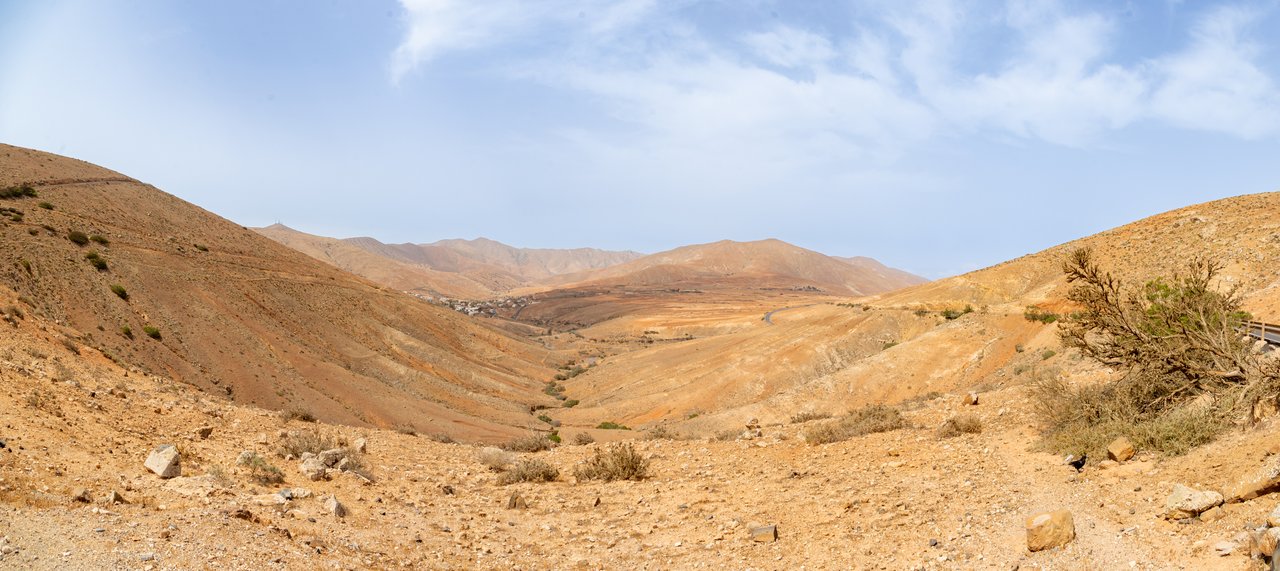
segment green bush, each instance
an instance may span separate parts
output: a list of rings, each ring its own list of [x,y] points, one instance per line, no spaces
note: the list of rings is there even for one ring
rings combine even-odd
[[[120,330],[122,335],[129,339],[133,339],[134,338],[132,330],[130,326],[124,324]]]
[[[110,244],[110,241],[106,238],[100,235],[97,234],[89,236],[89,240],[95,243],[106,246]]]
[[[0,189],[0,199],[11,199],[31,197],[36,197],[38,196],[34,188],[27,184],[20,184],[22,185],[11,186],[6,188]]]
[[[129,300],[129,295],[126,289],[122,286],[118,284],[111,284],[109,287],[112,292],[123,300]]]
[[[1034,305],[1028,306],[1024,312],[1024,318],[1030,321],[1036,321],[1047,324],[1053,323],[1059,320],[1061,316],[1055,313],[1044,311]]]
[[[631,430],[630,428],[624,425],[614,422],[610,421],[606,421],[599,424],[596,428],[600,429],[617,430]]]
[[[40,202],[37,206],[40,208],[48,210],[54,210],[54,206],[51,203],[47,202]]]
[[[954,320],[966,314],[972,313],[974,311],[971,305],[966,305],[962,310],[958,310],[949,308],[941,312],[941,315],[948,320]]]
[[[562,405],[565,408],[572,408],[578,405],[580,401],[576,399],[570,399],[563,402]]]
[[[83,232],[75,230],[70,230],[67,234],[67,239],[79,246],[86,246],[89,242],[89,237]]]
[[[108,265],[105,259],[100,256],[97,252],[90,252],[83,257],[89,261],[94,268],[100,271],[104,271],[108,269]]]

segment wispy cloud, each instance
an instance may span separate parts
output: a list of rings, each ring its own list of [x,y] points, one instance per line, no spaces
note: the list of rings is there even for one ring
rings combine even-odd
[[[410,28],[392,58],[392,78],[397,81],[411,70],[449,52],[518,43],[520,38],[555,34],[554,48],[522,55],[504,54],[521,62],[516,76],[606,99],[620,119],[682,141],[730,140],[742,136],[781,137],[791,146],[821,140],[847,150],[881,154],[938,133],[989,133],[1070,146],[1089,146],[1109,131],[1146,121],[1249,138],[1280,135],[1280,102],[1274,78],[1258,61],[1260,53],[1251,35],[1258,11],[1232,7],[1213,9],[1199,16],[1180,51],[1122,62],[1114,54],[1126,31],[1109,14],[1062,8],[1058,4],[1012,0],[993,16],[984,6],[952,0],[928,0],[903,7],[893,4],[851,23],[852,32],[833,37],[821,23],[758,23],[726,37],[646,1],[617,2],[570,0],[536,4],[507,1],[402,0]],[[630,33],[645,25],[664,28],[662,43],[637,42],[645,49],[626,53]]]

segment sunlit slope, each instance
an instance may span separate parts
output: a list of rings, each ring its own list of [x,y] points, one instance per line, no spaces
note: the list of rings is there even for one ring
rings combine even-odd
[[[9,146],[0,146],[0,188],[30,182],[40,197],[0,200],[0,207],[17,208],[23,214],[4,218],[0,231],[0,285],[20,294],[31,310],[65,325],[68,337],[100,348],[125,364],[180,379],[207,390],[231,394],[237,401],[273,408],[299,407],[333,421],[382,425],[411,424],[424,431],[448,432],[462,437],[505,438],[529,423],[528,404],[549,400],[538,391],[548,375],[546,350],[459,315],[376,285],[290,249],[136,180],[76,160]],[[78,245],[67,238],[72,230],[103,239]],[[97,270],[85,256],[92,252],[107,265]],[[157,338],[146,335],[151,326]]]

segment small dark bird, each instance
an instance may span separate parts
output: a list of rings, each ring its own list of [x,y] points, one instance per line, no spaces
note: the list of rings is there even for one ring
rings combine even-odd
[[[1072,460],[1068,462],[1069,465],[1076,469],[1077,472],[1081,471],[1085,465],[1087,460],[1087,454],[1082,454],[1079,459]]]

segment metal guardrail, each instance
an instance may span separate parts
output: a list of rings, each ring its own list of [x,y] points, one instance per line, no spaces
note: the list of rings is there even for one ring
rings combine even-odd
[[[1256,339],[1260,339],[1271,345],[1280,345],[1280,325],[1269,324],[1264,322],[1252,321],[1248,321],[1243,324],[1245,334]]]

